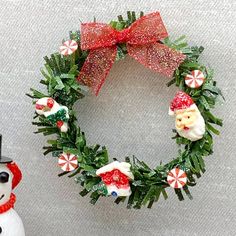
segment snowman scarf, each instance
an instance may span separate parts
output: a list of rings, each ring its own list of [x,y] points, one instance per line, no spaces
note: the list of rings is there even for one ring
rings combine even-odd
[[[12,208],[13,208],[16,201],[16,197],[12,192],[9,200],[9,201],[4,204],[0,206],[0,214],[2,214],[6,212]]]

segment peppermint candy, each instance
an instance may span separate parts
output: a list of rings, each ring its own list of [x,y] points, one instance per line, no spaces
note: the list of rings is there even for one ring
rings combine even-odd
[[[78,46],[77,42],[73,40],[68,40],[64,42],[62,46],[60,46],[60,53],[65,56],[70,55],[77,50]]]
[[[167,181],[170,186],[174,188],[181,188],[185,185],[187,181],[187,177],[186,173],[182,170],[178,168],[175,168],[173,169],[169,172],[167,177]]]
[[[203,83],[205,79],[204,74],[199,70],[195,70],[191,71],[191,74],[188,74],[185,78],[185,83],[188,87],[192,88],[196,88],[200,87]]]
[[[68,171],[66,172],[72,171],[76,168],[78,167],[78,161],[76,156],[72,154],[68,153],[62,153],[59,157],[58,159],[58,163],[61,168],[64,171]]]

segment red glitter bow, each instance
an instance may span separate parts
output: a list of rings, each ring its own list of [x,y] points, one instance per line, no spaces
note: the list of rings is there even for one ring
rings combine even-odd
[[[185,59],[185,55],[178,51],[174,50],[159,42],[157,42],[169,36],[159,13],[160,12],[155,12],[142,17],[136,21],[128,28],[121,31],[117,31],[107,24],[99,23],[86,23],[81,25],[81,46],[82,50],[90,50],[87,58],[81,69],[78,80],[91,87],[96,95],[98,95],[99,91],[105,80],[115,60],[117,53],[117,44],[122,43],[126,43],[127,50],[128,54],[146,67],[170,77],[171,77],[180,64]]]

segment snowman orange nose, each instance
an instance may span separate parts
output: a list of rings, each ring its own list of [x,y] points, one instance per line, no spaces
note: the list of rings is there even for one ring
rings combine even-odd
[[[0,183],[7,183],[9,179],[9,174],[6,172],[1,172],[0,175]]]

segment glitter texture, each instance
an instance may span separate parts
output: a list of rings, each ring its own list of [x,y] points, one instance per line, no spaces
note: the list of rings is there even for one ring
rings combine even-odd
[[[168,77],[172,77],[174,72],[179,66],[181,62],[185,59],[185,55],[166,46],[162,44],[156,42],[143,45],[127,45],[128,53],[128,54],[146,67],[162,74]]]
[[[119,170],[117,169],[112,170],[112,171],[101,174],[100,173],[100,178],[101,176],[103,182],[107,185],[114,185],[118,188],[120,188],[124,187],[129,186],[129,181],[128,177]]]
[[[172,102],[171,103],[170,107],[171,111],[179,110],[188,108],[192,105],[194,104],[194,103],[191,97],[187,94],[185,92],[179,91],[175,96]]]
[[[126,43],[128,54],[146,67],[163,74],[166,76],[171,77],[180,64],[185,59],[185,55],[162,44],[156,42],[169,36],[159,13],[160,12],[155,12],[142,17],[136,21],[128,28],[121,31],[118,31],[114,29],[109,25],[101,23],[86,23],[81,25],[81,48],[84,50],[90,50],[89,54],[83,66],[79,75],[78,80],[91,87],[96,95],[97,95],[107,76],[115,60],[116,54],[117,53],[116,44],[121,43]]]
[[[116,46],[110,46],[112,47],[107,47],[91,50],[82,68],[78,78],[79,81],[92,88],[92,90],[95,94],[97,96],[99,92],[101,87],[105,81],[106,78],[115,60],[116,56],[117,50]]]

